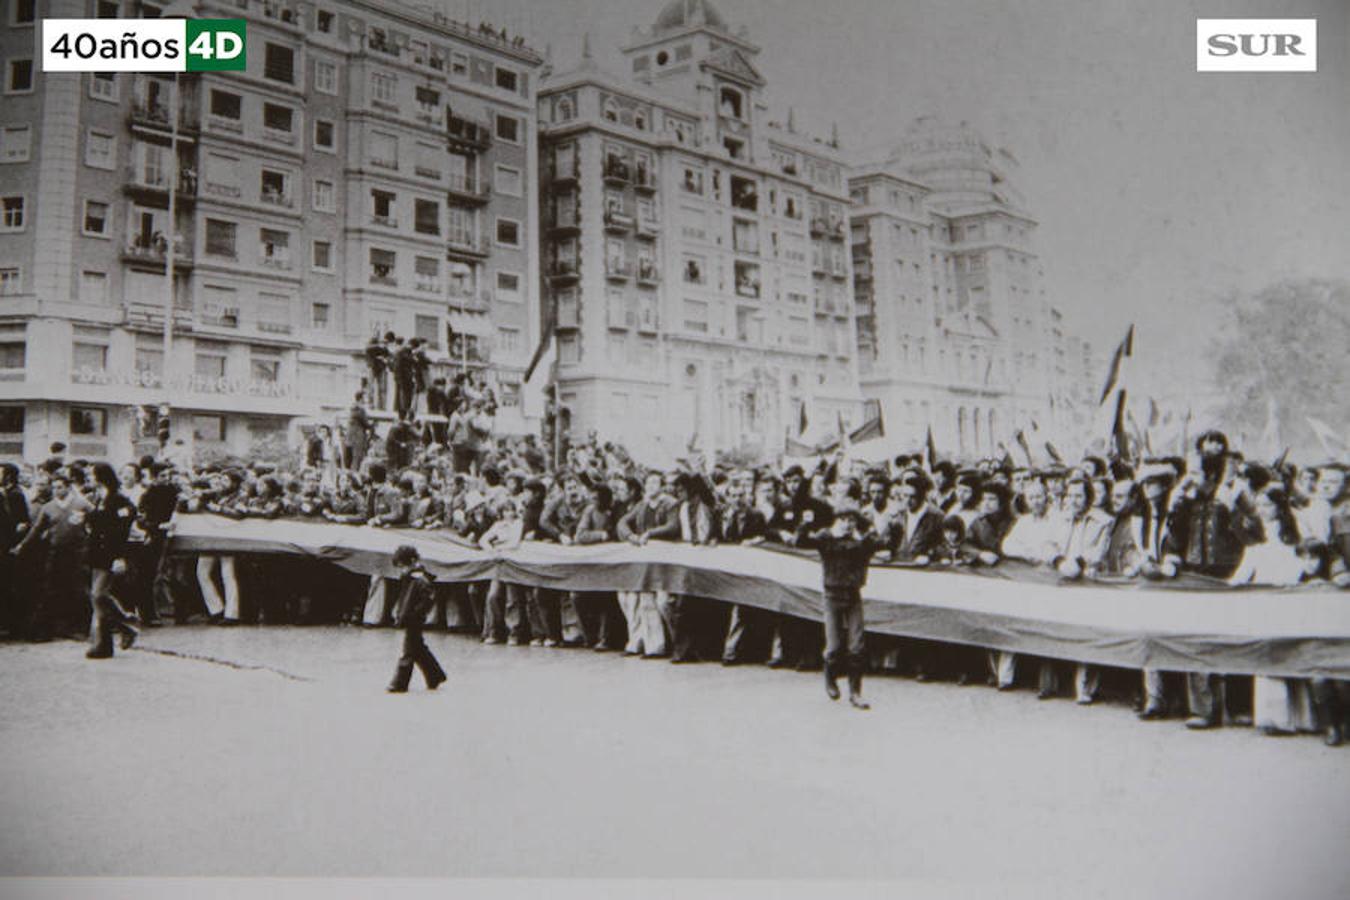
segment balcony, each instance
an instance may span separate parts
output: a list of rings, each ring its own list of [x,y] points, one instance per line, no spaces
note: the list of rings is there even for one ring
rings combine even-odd
[[[735,291],[738,296],[751,299],[759,299],[761,296],[761,287],[758,279],[746,279],[742,280],[738,280],[735,287]]]
[[[653,287],[659,284],[660,278],[659,272],[654,262],[644,260],[640,260],[637,270],[637,280],[640,285]]]
[[[397,218],[389,215],[380,215],[372,214],[370,221],[372,225],[394,229],[398,229],[398,222]]]
[[[630,181],[631,173],[628,165],[623,160],[611,157],[605,160],[603,171],[603,178],[606,183],[617,186],[622,186]]]
[[[440,181],[443,174],[441,170],[418,164],[414,166],[414,173],[417,177]]]
[[[637,237],[653,240],[657,238],[659,231],[659,225],[657,221],[652,219],[639,219],[636,228]]]
[[[289,271],[292,267],[292,261],[289,255],[267,255],[264,253],[259,260],[262,267],[273,270],[282,271]]]
[[[126,181],[123,186],[124,193],[145,205],[167,208],[168,202],[168,186],[170,177],[167,171],[146,169],[130,166],[125,169]],[[197,193],[197,177],[194,170],[187,168],[181,168],[178,175],[178,187],[176,193],[176,202],[180,204],[195,202]]]
[[[812,268],[813,274],[824,276],[829,275],[829,260],[819,252],[813,253],[812,264]]]
[[[167,243],[161,235],[153,239],[134,238],[123,247],[121,254],[122,262],[137,268],[152,268],[163,271],[167,257]],[[176,243],[175,262],[175,269],[190,269],[193,264],[192,258],[180,236]]]
[[[447,234],[447,250],[451,260],[460,256],[469,256],[477,258],[489,256],[489,251],[484,241],[471,231],[460,229],[450,229]]]
[[[491,130],[487,124],[450,113],[446,120],[446,137],[451,149],[466,150],[470,152],[480,152],[487,149],[491,142]]]
[[[474,177],[461,173],[452,173],[448,180],[447,190],[451,199],[458,200],[479,205],[487,203],[490,197],[490,184]]]
[[[634,218],[618,209],[606,209],[604,216],[604,222],[605,230],[612,233],[625,233],[633,228]]]
[[[560,187],[573,184],[578,180],[579,176],[578,166],[574,160],[570,165],[566,165],[561,168],[555,166],[551,173],[551,180],[554,187]]]
[[[612,259],[607,261],[606,266],[606,277],[610,280],[618,282],[628,281],[633,276],[633,267],[631,263],[623,260],[618,260]]]
[[[659,329],[659,319],[655,305],[643,305],[638,309],[637,324],[637,328],[639,332],[646,333],[656,333]]]
[[[833,315],[836,311],[836,305],[832,297],[821,295],[817,295],[814,299],[814,311],[816,315]]]
[[[825,237],[829,230],[828,220],[823,216],[812,216],[810,220],[810,233],[812,237]]]
[[[829,222],[827,229],[829,239],[835,241],[840,242],[844,241],[846,234],[844,222],[835,220]]]
[[[640,165],[636,167],[636,174],[633,182],[633,186],[636,191],[640,193],[649,194],[655,193],[657,189],[657,185],[654,173]]]
[[[556,235],[564,236],[577,233],[580,229],[580,216],[579,211],[574,210],[571,212],[558,215],[549,227],[550,232]]]
[[[854,260],[854,273],[855,281],[860,282],[869,282],[873,280],[873,270],[870,262]]]
[[[163,103],[138,98],[133,100],[129,115],[129,123],[133,129],[140,128],[162,133],[166,135],[171,134],[173,129],[169,107]],[[180,135],[190,135],[198,130],[197,116],[188,110],[180,109],[178,127]]]
[[[301,22],[295,9],[288,5],[276,3],[263,2],[263,16],[289,28],[297,32],[301,31]]]
[[[444,118],[439,104],[421,103],[417,103],[417,110],[415,115],[417,120],[422,123],[434,127],[439,127]]]
[[[558,305],[556,328],[561,329],[575,329],[579,327],[578,304],[574,301],[565,303],[561,302]]]
[[[197,315],[196,320],[198,324],[204,327],[237,330],[240,326],[240,309],[235,307],[205,310]]]
[[[557,281],[576,280],[579,276],[579,267],[576,260],[564,259],[560,259],[554,261],[548,270],[548,277]]]
[[[257,331],[261,333],[280,335],[289,335],[293,332],[293,327],[289,322],[266,320],[259,320],[256,324]]]
[[[848,269],[843,260],[839,259],[832,260],[830,272],[835,279],[844,280],[848,280]]]
[[[485,288],[479,291],[452,287],[447,296],[448,305],[458,311],[478,313],[488,313],[491,307],[492,297],[491,291]]]

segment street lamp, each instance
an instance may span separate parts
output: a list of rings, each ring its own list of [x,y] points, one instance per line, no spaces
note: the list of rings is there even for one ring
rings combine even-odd
[[[175,269],[177,250],[176,196],[180,175],[178,147],[179,120],[181,108],[181,100],[179,92],[179,73],[174,72],[170,106],[171,139],[170,154],[170,170],[168,190],[168,227],[166,255],[166,282],[164,308],[163,342],[164,346],[162,384],[165,396],[165,404],[172,409],[174,405],[171,397],[175,300]],[[161,13],[161,18],[192,18],[195,13],[195,3],[190,0],[174,0]]]

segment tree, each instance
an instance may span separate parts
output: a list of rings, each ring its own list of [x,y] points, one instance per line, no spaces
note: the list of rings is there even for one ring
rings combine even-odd
[[[1350,429],[1350,365],[1346,348],[1350,342],[1350,282],[1309,279],[1282,281],[1254,294],[1235,295],[1229,298],[1227,322],[1222,320],[1212,348],[1212,378],[1224,399],[1219,409],[1221,425],[1238,437],[1245,435],[1254,442],[1247,454],[1278,453],[1284,448],[1262,446],[1272,418],[1278,427],[1278,443],[1315,458],[1326,455],[1307,418],[1311,417],[1327,423],[1342,436]]]

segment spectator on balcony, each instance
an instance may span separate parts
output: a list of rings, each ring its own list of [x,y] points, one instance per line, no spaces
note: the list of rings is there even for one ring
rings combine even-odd
[[[440,417],[448,417],[451,411],[450,402],[447,390],[445,378],[441,377],[435,379],[427,390],[427,410],[430,415]],[[429,433],[431,442],[445,446],[447,439],[447,423],[443,421],[432,421]]]
[[[430,366],[430,360],[425,349],[426,341],[420,337],[415,337],[410,340],[409,345],[412,355],[414,390],[414,397],[410,409],[415,409],[417,405],[417,397],[426,394],[430,383],[428,377]]]
[[[348,413],[348,419],[345,431],[345,468],[357,472],[362,468],[369,445],[372,427],[364,405],[365,395],[357,391]]]

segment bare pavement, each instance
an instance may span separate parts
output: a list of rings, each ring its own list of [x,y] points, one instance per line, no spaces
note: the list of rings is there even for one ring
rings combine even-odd
[[[0,646],[0,876],[360,876],[664,878],[871,878],[1017,888],[1054,885],[1084,896],[1350,897],[1350,748],[1328,749],[1314,738],[1274,739],[1243,728],[1188,734],[1178,721],[1140,723],[1125,706],[1038,702],[1032,694],[878,677],[866,683],[873,710],[864,714],[825,699],[818,674],[711,665],[679,666],[588,651],[483,646],[465,636],[427,635],[451,677],[437,693],[384,694],[400,646],[398,632],[347,628],[175,628],[148,630],[136,648],[110,661],[88,662],[76,642]]]

